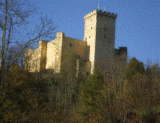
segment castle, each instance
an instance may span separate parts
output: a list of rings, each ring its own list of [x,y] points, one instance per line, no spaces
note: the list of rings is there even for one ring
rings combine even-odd
[[[56,73],[61,73],[63,70],[67,73],[74,72],[76,76],[79,76],[79,74],[84,75],[93,74],[94,69],[98,69],[102,72],[106,71],[110,68],[116,64],[122,63],[120,64],[124,66],[127,62],[127,48],[125,47],[120,47],[119,49],[115,49],[115,31],[116,21],[117,15],[113,13],[108,12],[99,10],[96,9],[90,13],[85,16],[84,17],[85,21],[84,30],[84,40],[79,40],[67,37],[65,35],[63,32],[57,32],[56,37],[53,41],[49,42],[43,40],[39,41],[39,45],[37,49],[33,50],[30,49],[26,50],[25,55],[25,69],[29,71],[30,72],[39,72],[45,70],[53,70],[55,74]]]

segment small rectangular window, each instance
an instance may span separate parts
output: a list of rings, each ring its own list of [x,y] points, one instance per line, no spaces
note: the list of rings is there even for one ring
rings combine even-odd
[[[68,44],[68,47],[72,47],[72,44]]]

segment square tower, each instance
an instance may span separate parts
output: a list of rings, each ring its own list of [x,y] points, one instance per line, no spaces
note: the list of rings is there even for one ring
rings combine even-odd
[[[98,10],[94,10],[94,11],[88,14],[84,17],[85,21],[84,38],[85,41],[87,41],[87,45],[88,45],[90,49],[89,50],[89,59],[91,63],[91,74],[93,74],[94,69],[98,69],[102,72],[106,70],[114,64],[114,55],[115,37],[115,27],[117,15],[109,12]]]

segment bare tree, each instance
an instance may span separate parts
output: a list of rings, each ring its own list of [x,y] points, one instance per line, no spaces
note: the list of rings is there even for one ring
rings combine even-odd
[[[21,47],[12,60],[11,60],[9,65],[8,66],[8,70],[12,64],[21,56],[25,49],[35,42],[39,40],[42,36],[44,38],[49,36],[54,33],[54,29],[53,25],[52,20],[47,18],[48,17],[42,17],[38,20],[40,21],[34,25],[34,30],[32,31],[30,30],[27,32],[28,25],[31,24],[28,22],[29,18],[35,11],[34,7],[28,2],[30,1],[22,0],[0,0],[0,32],[2,32],[1,45],[1,60],[0,69],[1,73],[0,74],[1,87],[2,89],[2,84],[3,78],[6,68],[6,59],[8,55],[9,48],[15,46],[19,46]],[[24,39],[24,37],[25,36],[20,34],[24,34],[26,35]]]

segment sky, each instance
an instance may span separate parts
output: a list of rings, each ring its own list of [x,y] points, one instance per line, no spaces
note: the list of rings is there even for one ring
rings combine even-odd
[[[115,48],[119,47],[124,46],[128,48],[128,59],[135,57],[146,65],[149,64],[160,63],[160,0],[98,0],[42,0],[32,0],[32,4],[33,3],[37,9],[39,15],[42,14],[48,16],[53,19],[54,25],[56,28],[55,32],[64,32],[66,36],[78,39],[83,40],[84,32],[84,16],[89,13],[96,9],[99,2],[99,10],[105,10],[108,12],[114,13],[118,15],[116,22],[116,29]],[[36,17],[34,17],[32,21],[36,21]]]

